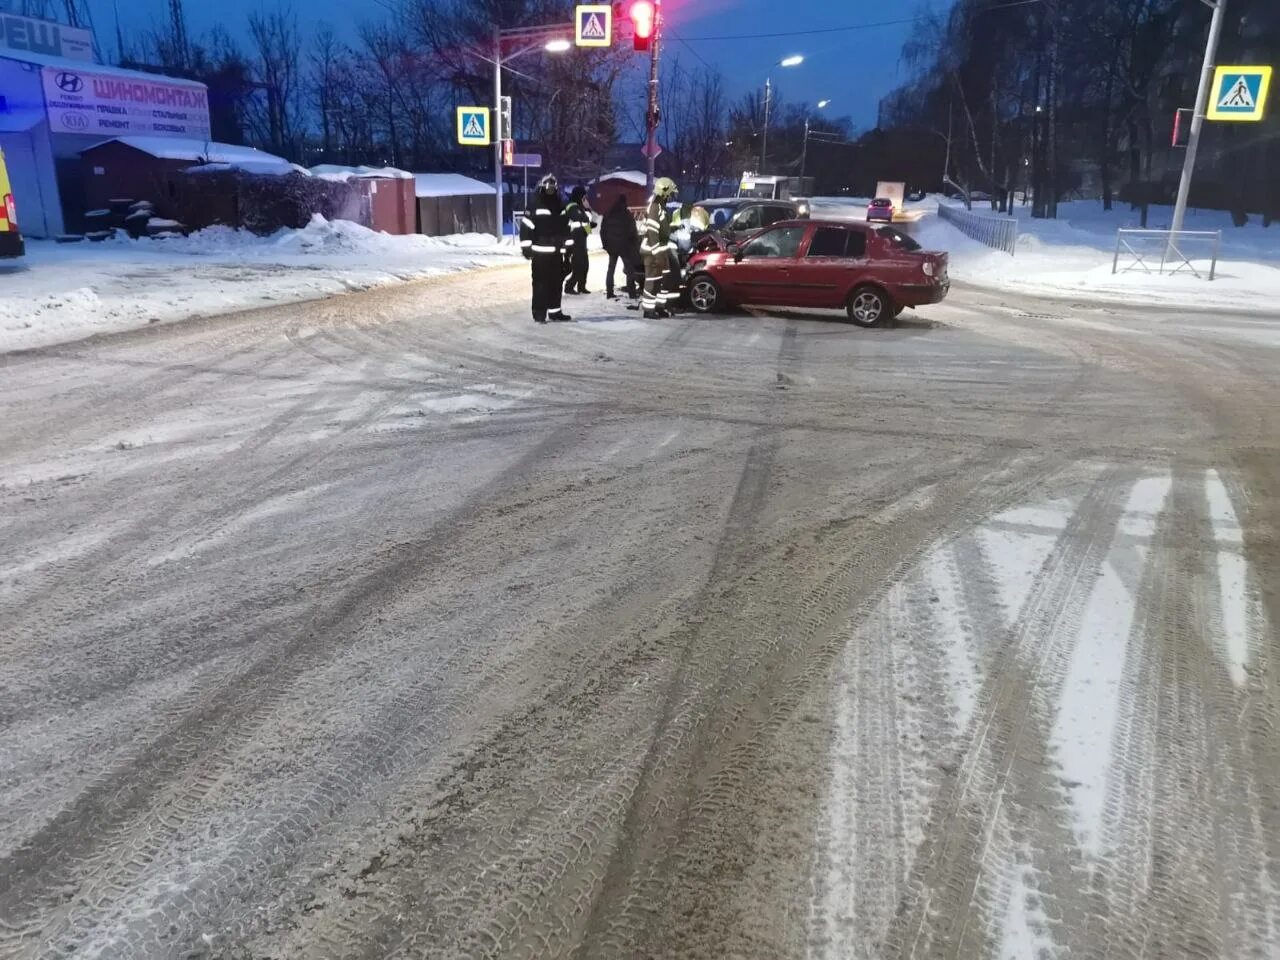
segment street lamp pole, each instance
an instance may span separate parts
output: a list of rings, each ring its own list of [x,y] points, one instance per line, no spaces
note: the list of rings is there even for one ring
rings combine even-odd
[[[1226,0],[1200,0],[1213,9],[1204,59],[1181,177],[1171,225],[1170,243],[1174,242],[1175,235],[1183,229],[1191,182],[1211,86],[1218,46],[1225,14]]]
[[[543,27],[503,29],[495,28],[492,35],[493,53],[491,59],[494,69],[493,83],[494,91],[494,103],[490,123],[490,130],[494,152],[495,213],[496,217],[495,232],[499,243],[504,238],[503,180],[503,146],[501,134],[503,46],[504,40],[521,39],[529,41],[528,45],[512,53],[506,60],[513,60],[540,48],[553,53],[564,52],[572,47],[563,37],[574,29],[572,25],[566,26],[551,25]]]
[[[661,10],[661,0],[654,0],[654,27],[650,45],[650,60],[646,107],[646,150],[647,156],[646,179],[646,196],[653,196],[656,170],[659,93],[659,54],[661,41],[663,20]]]

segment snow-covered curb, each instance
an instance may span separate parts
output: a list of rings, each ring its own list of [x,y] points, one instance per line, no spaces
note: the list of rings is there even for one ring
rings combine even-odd
[[[491,235],[469,234],[438,238],[415,236],[393,237],[344,221],[330,222],[318,217],[303,230],[286,230],[266,238],[226,228],[211,228],[188,237],[163,240],[128,240],[62,245],[41,241],[30,242],[24,264],[0,268],[0,352],[46,346],[99,334],[282,303],[310,299],[487,266],[518,262],[520,250],[514,244],[496,244]]]
[[[1116,304],[1225,309],[1280,316],[1280,225],[1265,229],[1255,222],[1241,228],[1232,227],[1227,213],[1194,210],[1186,222],[1189,230],[1223,230],[1223,244],[1215,281],[1204,280],[1186,272],[1173,275],[1146,274],[1139,269],[1112,274],[1117,228],[1138,226],[1137,213],[1121,205],[1107,213],[1097,201],[1062,203],[1059,220],[1032,220],[1026,208],[1018,208],[1019,238],[1015,256],[995,251],[971,240],[945,222],[929,216],[912,231],[923,246],[950,251],[950,273],[955,280],[987,288],[1053,298]],[[1206,248],[1187,248],[1198,271],[1206,278],[1210,265]],[[1153,230],[1168,225],[1168,208],[1152,208],[1148,224]],[[1120,269],[1133,262],[1121,256]]]

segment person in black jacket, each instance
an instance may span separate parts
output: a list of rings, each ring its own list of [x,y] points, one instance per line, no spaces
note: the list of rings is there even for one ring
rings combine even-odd
[[[612,206],[602,219],[600,228],[602,244],[609,257],[606,278],[606,297],[614,299],[616,268],[620,260],[623,266],[628,297],[633,299],[638,295],[637,282],[637,265],[640,260],[640,244],[636,221],[628,209],[626,196],[620,193]]]
[[[532,201],[532,209],[526,211],[521,223],[520,240],[523,255],[532,263],[532,311],[534,321],[538,323],[567,321],[572,319],[561,310],[561,285],[563,278],[564,251],[571,243],[569,224],[561,203],[557,178],[549,173],[540,183]]]
[[[567,281],[564,292],[570,294],[585,294],[589,292],[585,286],[589,265],[587,246],[587,239],[592,229],[592,224],[586,208],[586,190],[581,186],[575,186],[571,192],[568,204],[565,209],[570,231],[570,242],[566,249],[566,271]]]

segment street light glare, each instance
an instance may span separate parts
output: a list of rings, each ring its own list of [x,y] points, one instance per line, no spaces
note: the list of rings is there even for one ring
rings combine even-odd
[[[818,109],[823,109],[829,105],[831,101],[829,99],[820,100],[817,104]]]
[[[559,38],[548,41],[544,48],[547,52],[556,53],[568,52],[572,45],[569,40],[563,38]]]
[[[791,67],[801,65],[804,61],[804,55],[791,55],[780,61],[780,66],[785,67]]]

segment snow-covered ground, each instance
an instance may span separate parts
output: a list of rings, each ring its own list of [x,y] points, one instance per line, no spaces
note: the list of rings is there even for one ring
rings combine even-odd
[[[933,215],[942,199],[932,196],[917,203],[907,202],[906,208],[927,214],[919,223],[903,226],[925,246],[951,252],[950,275],[960,281],[1026,293],[1078,299],[1226,308],[1280,313],[1280,223],[1265,229],[1256,215],[1246,227],[1236,228],[1226,211],[1189,210],[1184,229],[1191,231],[1222,231],[1222,243],[1215,281],[1203,280],[1185,271],[1175,275],[1148,274],[1122,253],[1117,274],[1111,274],[1118,228],[1140,228],[1140,212],[1118,202],[1112,211],[1104,211],[1100,201],[1062,202],[1057,220],[1033,220],[1030,206],[1016,206],[1014,213],[1020,224],[1015,256],[989,249]],[[867,198],[813,198],[813,216],[864,221]],[[1189,241],[1184,249],[1199,272],[1207,278],[1211,245],[1207,240]],[[1168,229],[1172,208],[1156,206],[1149,210],[1148,230]],[[1145,240],[1146,261],[1154,267],[1159,265],[1158,239]],[[974,205],[974,214],[996,215],[986,203]]]
[[[29,241],[25,263],[0,267],[0,352],[65,342],[97,334],[263,306],[274,303],[309,299],[484,266],[510,263],[519,257],[518,245],[496,245],[491,235],[473,234],[437,238],[380,234],[350,222],[315,219],[308,227],[263,237],[225,228],[212,228],[185,238],[128,240],[60,245],[44,241]]]

